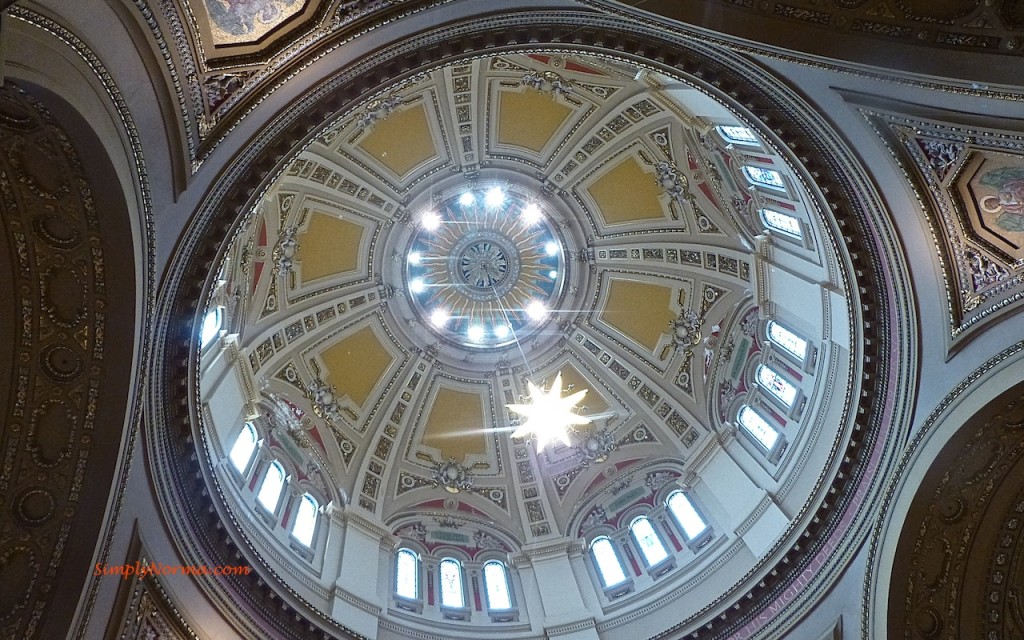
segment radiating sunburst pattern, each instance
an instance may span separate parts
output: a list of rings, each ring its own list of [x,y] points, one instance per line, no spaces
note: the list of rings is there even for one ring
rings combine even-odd
[[[406,269],[407,289],[416,309],[431,327],[442,336],[465,346],[491,348],[509,345],[535,331],[544,324],[564,281],[565,260],[562,243],[539,203],[515,189],[499,185],[469,187],[444,199],[432,210],[421,213],[409,247]]]

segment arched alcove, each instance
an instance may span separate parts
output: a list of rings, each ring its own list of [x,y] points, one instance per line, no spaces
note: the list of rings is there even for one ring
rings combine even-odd
[[[888,598],[888,636],[894,638],[1009,638],[1024,635],[1024,542],[1020,533],[1024,527],[1024,384],[1017,384],[983,406],[950,435],[923,475],[900,529],[901,534],[892,559]]]
[[[70,626],[77,602],[91,572],[91,562],[108,510],[109,498],[127,421],[133,378],[136,294],[134,246],[128,208],[111,161],[89,123],[59,96],[26,81],[9,80],[0,91],[0,172],[7,178],[0,185],[0,256],[4,281],[0,283],[0,315],[6,327],[0,349],[0,401],[5,414],[0,456],[4,461],[0,493],[10,496],[3,508],[12,516],[4,530],[6,542],[0,549],[0,576],[6,596],[0,602],[0,617],[16,636],[63,637]]]

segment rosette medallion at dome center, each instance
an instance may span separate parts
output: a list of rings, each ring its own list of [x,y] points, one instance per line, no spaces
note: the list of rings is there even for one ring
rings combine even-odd
[[[560,238],[539,205],[523,194],[497,186],[462,190],[443,198],[435,209],[421,214],[406,255],[407,290],[414,307],[430,328],[442,337],[463,346],[478,348],[505,347],[534,333],[544,325],[556,303],[564,280],[564,249]]]

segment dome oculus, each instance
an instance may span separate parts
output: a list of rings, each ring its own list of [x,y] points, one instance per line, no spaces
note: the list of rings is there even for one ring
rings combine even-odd
[[[537,331],[546,321],[562,287],[565,258],[563,244],[541,207],[523,194],[494,184],[462,189],[443,198],[434,209],[422,214],[410,242],[405,261],[406,290],[414,307],[430,328],[442,337],[466,347],[491,348],[507,346]]]

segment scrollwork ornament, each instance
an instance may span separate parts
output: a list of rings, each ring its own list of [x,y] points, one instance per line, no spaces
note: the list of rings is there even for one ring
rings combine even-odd
[[[332,424],[338,424],[341,420],[341,409],[337,402],[337,393],[336,389],[333,385],[329,385],[321,379],[316,378],[309,385],[306,390],[307,398],[312,402],[314,414]]]
[[[473,478],[469,475],[469,470],[456,462],[453,456],[446,461],[437,463],[431,473],[435,486],[442,486],[447,491],[451,493],[457,493],[470,490],[473,486]]]

